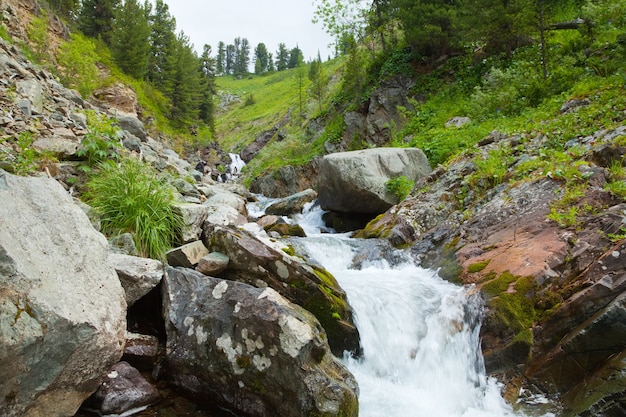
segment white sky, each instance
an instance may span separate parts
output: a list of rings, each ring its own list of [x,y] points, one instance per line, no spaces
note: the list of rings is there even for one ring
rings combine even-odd
[[[253,58],[254,49],[260,42],[265,43],[268,50],[275,59],[279,43],[285,43],[288,50],[298,46],[303,52],[306,61],[316,58],[319,50],[323,62],[334,55],[334,47],[327,46],[334,41],[325,31],[321,24],[312,24],[315,8],[312,0],[165,0],[169,7],[170,14],[176,19],[177,32],[182,31],[189,37],[197,52],[201,53],[204,43],[212,46],[212,56],[216,57],[218,44],[221,40],[227,45],[232,43],[236,37],[247,38],[251,47],[251,62]]]

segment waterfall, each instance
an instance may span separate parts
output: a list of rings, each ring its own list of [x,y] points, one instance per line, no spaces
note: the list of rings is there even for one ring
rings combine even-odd
[[[520,416],[501,397],[501,386],[495,379],[486,377],[480,345],[479,336],[483,304],[479,293],[471,286],[461,287],[442,280],[435,271],[424,269],[413,263],[409,256],[381,241],[352,239],[345,235],[320,234],[320,217],[309,211],[295,219],[307,232],[307,238],[292,238],[288,241],[300,255],[315,263],[322,265],[332,273],[346,292],[355,314],[355,321],[359,329],[364,355],[358,360],[347,355],[342,359],[359,383],[360,417],[489,417]]]
[[[229,153],[229,156],[231,160],[231,162],[229,166],[229,172],[231,176],[231,177],[235,177],[239,175],[241,171],[246,164],[245,163],[241,158],[239,154]]]

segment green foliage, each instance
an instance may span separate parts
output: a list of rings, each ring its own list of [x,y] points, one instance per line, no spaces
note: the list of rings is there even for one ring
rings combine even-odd
[[[137,79],[143,79],[147,74],[149,64],[150,52],[150,47],[149,38],[151,33],[151,29],[148,19],[148,12],[147,8],[149,3],[142,5],[136,0],[125,0],[123,6],[117,9],[114,22],[114,27],[111,39],[111,48],[116,64],[127,74],[132,76]]]
[[[79,165],[80,169],[85,172],[90,172],[93,167],[106,160],[118,161],[119,157],[119,153],[123,148],[120,142],[116,138],[118,129],[112,120],[101,114],[93,112],[87,113],[88,119],[88,131],[82,140],[81,145],[77,152],[77,156],[85,160],[84,164]]]
[[[41,15],[33,17],[30,23],[30,26],[28,32],[28,37],[34,45],[35,57],[34,57],[37,62],[43,62],[46,58],[48,54],[49,46],[48,24],[49,18],[47,13],[42,10]]]
[[[605,185],[604,189],[616,197],[626,201],[626,168],[623,166],[622,161],[613,161],[609,169],[609,175],[610,181]]]
[[[82,0],[82,6],[78,18],[78,26],[84,35],[94,38],[101,38],[107,45],[111,45],[111,41],[113,29],[113,24],[115,17],[116,11],[120,4],[120,0]]]
[[[474,161],[476,168],[475,172],[469,176],[469,183],[484,190],[492,188],[502,183],[509,166],[513,160],[511,153],[511,149],[507,147],[499,147],[490,151],[485,159],[475,158]]]
[[[256,101],[253,94],[248,94],[250,95],[247,95],[244,102],[244,106],[251,106],[257,103],[256,102]]]
[[[37,161],[38,153],[32,146],[34,139],[32,133],[28,132],[21,132],[18,137],[17,141],[17,145],[19,149],[14,162],[13,167],[14,173],[17,175],[27,175],[35,171],[38,165]]]
[[[102,228],[104,233],[111,236],[129,232],[133,234],[136,245],[142,255],[157,259],[164,259],[166,251],[178,242],[183,222],[181,217],[173,210],[174,194],[173,188],[158,178],[153,168],[148,165],[133,158],[125,158],[119,163],[108,161],[101,164],[98,170],[93,172],[87,184],[86,200],[101,217]]]
[[[63,43],[59,48],[57,55],[57,62],[59,63],[62,82],[69,87],[77,89],[83,97],[88,97],[96,87],[98,82],[98,70],[96,63],[99,59],[96,53],[96,46],[93,41],[79,34],[72,33],[69,41]]]
[[[396,197],[398,202],[404,200],[409,194],[412,190],[415,184],[413,180],[409,180],[406,176],[399,176],[389,179],[385,184],[385,190],[392,194]]]
[[[380,79],[384,79],[392,77],[396,75],[403,74],[409,76],[413,75],[414,71],[411,62],[414,57],[409,48],[402,48],[393,52],[390,57],[386,59],[380,70],[379,77]]]
[[[474,273],[479,272],[485,269],[489,264],[491,260],[486,260],[484,261],[475,263],[468,266],[468,273]]]
[[[6,29],[5,25],[1,22],[0,23],[0,38],[1,38],[10,42],[11,38]]]

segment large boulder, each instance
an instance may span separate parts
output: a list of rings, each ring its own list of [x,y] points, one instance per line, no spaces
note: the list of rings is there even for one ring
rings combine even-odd
[[[320,163],[318,182],[318,201],[323,209],[344,213],[379,214],[384,212],[398,202],[398,196],[386,190],[385,184],[391,179],[403,176],[410,180],[415,181],[425,176],[431,172],[426,155],[418,148],[376,148],[350,152],[343,152],[326,155]]]
[[[290,301],[303,307],[315,315],[325,329],[332,352],[341,357],[345,350],[360,355],[360,344],[358,331],[354,323],[352,309],[347,300],[346,294],[331,274],[322,268],[305,263],[299,258],[289,255],[284,251],[266,244],[251,233],[231,227],[215,227],[211,233],[206,233],[209,237],[205,243],[210,250],[222,253],[230,258],[229,267],[218,276],[234,281],[238,281],[259,287],[271,287]]]
[[[194,396],[251,417],[352,416],[356,417],[358,412],[356,381],[346,368],[330,353],[324,330],[309,312],[289,302],[270,288],[256,288],[247,284],[208,277],[192,270],[180,268],[168,268],[163,288],[164,312],[167,336],[166,361],[171,383]]]
[[[55,180],[44,178],[22,178],[0,171],[0,289],[0,398],[0,408],[3,416],[71,416],[98,386],[112,365],[120,359],[124,345],[126,325],[126,304],[123,290],[114,270],[107,262],[108,246],[106,239],[92,227],[87,217],[64,189]]]

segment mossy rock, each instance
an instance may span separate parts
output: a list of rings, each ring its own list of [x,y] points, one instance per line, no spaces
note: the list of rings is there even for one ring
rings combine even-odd
[[[486,322],[485,331],[500,335],[504,344],[490,361],[499,363],[499,367],[525,363],[529,360],[533,344],[533,334],[532,329],[538,313],[535,308],[534,289],[534,279],[530,277],[524,277],[516,276],[508,272],[504,272],[484,284],[481,289],[487,300],[487,304],[491,312]]]

